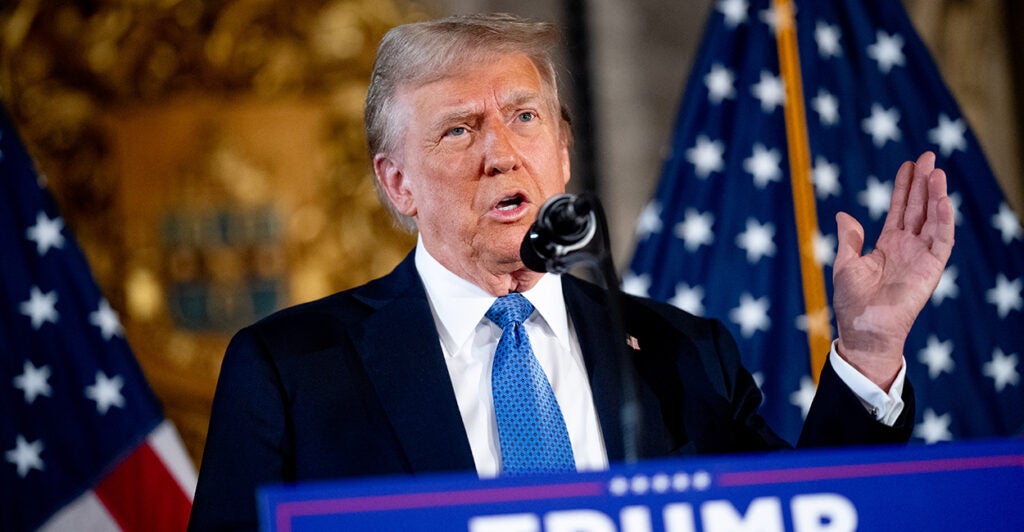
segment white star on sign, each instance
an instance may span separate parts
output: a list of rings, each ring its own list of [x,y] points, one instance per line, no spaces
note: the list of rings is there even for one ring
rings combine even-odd
[[[947,156],[955,150],[966,151],[966,126],[962,119],[951,120],[945,113],[939,114],[938,124],[935,128],[928,131],[928,137],[930,141],[939,146],[940,152],[943,156]]]
[[[622,291],[634,295],[642,297],[648,297],[651,283],[651,279],[649,275],[645,274],[638,275],[632,272],[628,272],[624,277],[622,283]]]
[[[111,406],[124,407],[125,401],[121,391],[124,384],[123,378],[119,375],[109,378],[101,371],[97,371],[95,384],[86,387],[85,392],[86,397],[96,402],[97,410],[101,415],[105,414]]]
[[[42,257],[51,247],[58,248],[62,248],[65,240],[61,232],[64,226],[63,220],[59,217],[51,219],[43,212],[39,212],[37,215],[36,225],[29,227],[26,231],[26,238],[35,242],[37,247],[37,251]]]
[[[951,441],[953,437],[949,429],[952,419],[949,413],[939,416],[930,408],[924,412],[922,422],[915,427],[913,435],[924,440],[926,444],[932,444],[941,441]]]
[[[754,143],[752,155],[743,161],[743,169],[753,176],[754,184],[760,189],[764,189],[771,182],[781,181],[782,173],[780,165],[782,157],[780,152],[776,149],[767,149],[762,143]]]
[[[956,280],[958,276],[958,271],[955,265],[951,265],[944,271],[936,288],[933,292],[931,298],[932,305],[940,305],[946,298],[953,299],[958,298],[959,290]]]
[[[661,205],[656,201],[652,201],[645,206],[638,219],[636,231],[636,234],[640,240],[644,240],[654,233],[660,232],[663,225],[661,218]]]
[[[747,20],[748,4],[746,0],[719,0],[716,5],[716,9],[723,14],[726,24],[731,27],[735,27]]]
[[[13,378],[14,387],[23,391],[26,403],[32,404],[39,395],[50,397],[52,396],[52,389],[48,383],[48,379],[51,375],[51,371],[49,367],[45,365],[40,368],[36,368],[30,361],[26,360],[23,365],[23,373]]]
[[[941,373],[952,373],[955,366],[952,356],[953,350],[953,344],[951,340],[941,341],[934,335],[930,335],[927,341],[927,346],[918,353],[918,360],[928,367],[929,377],[933,380],[937,378]]]
[[[835,259],[837,243],[836,237],[831,235],[822,235],[819,231],[815,231],[813,238],[813,246],[815,258],[820,265],[826,266],[831,266]]]
[[[991,218],[993,227],[1000,231],[1004,244],[1008,244],[1015,239],[1022,238],[1022,227],[1016,215],[1006,202],[1001,202],[998,213]]]
[[[668,302],[676,307],[698,316],[703,315],[704,311],[703,301],[704,293],[703,289],[699,286],[691,287],[685,283],[679,283],[676,287],[675,296]]]
[[[761,260],[765,256],[774,256],[776,249],[773,239],[775,234],[775,230],[774,225],[769,222],[763,225],[753,218],[748,218],[745,231],[737,235],[736,242],[737,246],[746,251],[748,262],[755,264]]]
[[[729,314],[730,319],[741,327],[741,334],[746,338],[750,338],[756,331],[767,331],[770,327],[770,320],[767,313],[770,303],[767,297],[755,299],[748,293],[742,294],[739,306],[731,310]]]
[[[1017,385],[1020,379],[1020,375],[1017,371],[1018,358],[1017,354],[1006,355],[1000,348],[996,348],[993,353],[993,359],[983,365],[982,374],[993,379],[996,392],[1000,392],[1008,385]]]
[[[840,44],[841,33],[838,27],[830,25],[823,21],[819,20],[816,24],[814,36],[820,57],[824,59],[840,56],[842,50]]]
[[[902,37],[897,34],[890,35],[883,31],[879,30],[876,34],[876,42],[868,46],[867,51],[868,56],[875,60],[878,64],[880,70],[884,73],[888,73],[894,65],[904,66],[905,59],[902,50],[904,42]]]
[[[841,192],[841,187],[839,179],[840,169],[838,165],[830,163],[827,159],[822,156],[817,156],[812,170],[812,179],[818,199],[824,199],[830,196],[839,196]]]
[[[836,125],[839,121],[839,106],[838,99],[825,89],[820,88],[817,94],[812,101],[812,108],[816,111],[819,116],[819,120],[822,125]]]
[[[16,437],[16,447],[5,452],[5,459],[16,466],[19,478],[24,478],[33,468],[40,471],[44,470],[44,464],[41,459],[40,455],[44,447],[41,439],[30,443],[20,434]]]
[[[888,140],[897,141],[901,139],[901,132],[897,125],[900,118],[900,113],[896,107],[887,110],[878,104],[872,104],[871,116],[862,121],[862,127],[865,133],[870,135],[876,148],[881,148]]]
[[[20,304],[20,310],[22,314],[30,317],[33,328],[37,330],[46,322],[57,323],[59,315],[55,307],[57,300],[57,295],[56,291],[51,291],[45,294],[40,291],[38,287],[32,286],[30,292],[30,299]]]
[[[1020,278],[1010,281],[1003,273],[999,273],[996,280],[996,286],[986,292],[986,301],[996,306],[1000,318],[1004,318],[1013,310],[1021,310],[1023,303],[1021,294],[1022,288],[1022,279]]]
[[[714,222],[714,217],[711,212],[701,213],[692,208],[686,210],[684,221],[679,223],[675,226],[674,233],[676,236],[684,241],[684,246],[687,250],[692,252],[698,249],[702,245],[710,245],[714,239],[714,235],[711,228]]]
[[[721,103],[725,99],[731,99],[735,97],[735,91],[734,87],[735,77],[732,71],[720,64],[715,63],[709,73],[705,75],[704,82],[709,92],[709,98],[712,103],[717,104]]]
[[[123,328],[120,322],[117,314],[111,307],[106,299],[101,299],[98,310],[93,312],[89,316],[90,323],[100,328],[104,340],[108,340],[114,336],[123,336]]]
[[[760,80],[757,84],[753,85],[751,90],[754,95],[761,103],[762,110],[767,113],[773,112],[775,108],[784,104],[785,100],[785,88],[781,77],[775,76],[770,71],[762,71],[760,75]]]
[[[812,379],[808,376],[801,377],[800,389],[790,394],[790,400],[791,404],[798,406],[804,419],[807,417],[815,395],[816,387]]]
[[[724,167],[724,157],[725,145],[720,141],[710,141],[706,135],[699,135],[696,140],[696,145],[686,150],[686,160],[695,165],[695,170],[698,177],[705,178],[709,176],[711,172],[716,172],[721,171]]]
[[[858,202],[863,206],[868,209],[870,217],[875,221],[888,211],[892,192],[892,183],[888,182],[880,182],[873,176],[869,176],[867,180],[867,188],[858,194]]]

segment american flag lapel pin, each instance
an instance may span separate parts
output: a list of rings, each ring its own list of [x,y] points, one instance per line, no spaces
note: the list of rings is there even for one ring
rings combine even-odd
[[[636,351],[640,351],[640,347],[637,338],[631,335],[627,335],[626,340],[626,344],[632,349]]]

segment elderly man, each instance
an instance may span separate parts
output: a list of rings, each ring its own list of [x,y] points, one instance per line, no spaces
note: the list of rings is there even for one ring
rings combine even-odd
[[[367,99],[366,128],[380,195],[402,224],[419,232],[417,248],[391,273],[368,284],[283,311],[239,332],[227,350],[217,391],[191,524],[196,529],[254,525],[254,489],[265,483],[360,476],[474,470],[481,476],[548,470],[594,470],[623,459],[619,346],[609,341],[605,291],[574,278],[528,271],[520,261],[519,246],[541,203],[562,191],[570,178],[569,131],[561,110],[549,53],[558,40],[552,26],[492,15],[445,19],[394,28],[381,43]],[[860,256],[864,231],[850,216],[838,215],[840,247],[835,263],[835,311],[840,329],[798,446],[900,442],[910,437],[914,397],[903,377],[903,343],[912,324],[939,279],[953,243],[953,216],[942,171],[935,169],[932,154],[900,167],[886,226],[872,254]],[[636,445],[641,458],[787,448],[756,413],[762,396],[740,361],[732,338],[720,324],[653,301],[629,297],[623,302],[626,333],[635,340],[627,370],[633,373],[642,414]]]

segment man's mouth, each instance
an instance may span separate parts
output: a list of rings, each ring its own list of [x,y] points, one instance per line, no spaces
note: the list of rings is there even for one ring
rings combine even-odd
[[[516,194],[502,199],[495,205],[495,209],[501,212],[512,212],[525,202],[525,198],[520,194]]]

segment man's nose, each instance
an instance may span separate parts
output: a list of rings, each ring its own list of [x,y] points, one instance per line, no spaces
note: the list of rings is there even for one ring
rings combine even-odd
[[[515,143],[512,131],[504,124],[498,124],[488,130],[485,159],[485,172],[489,177],[510,172],[519,168],[520,158]]]

